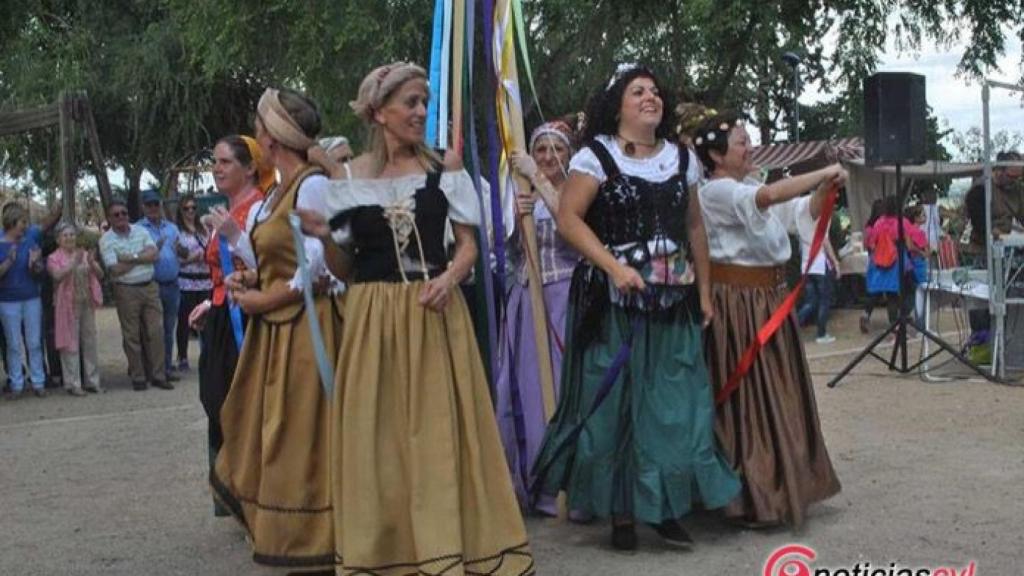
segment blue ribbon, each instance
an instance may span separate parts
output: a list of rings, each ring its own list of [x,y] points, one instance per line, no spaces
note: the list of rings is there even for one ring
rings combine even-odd
[[[229,299],[227,303],[229,312],[229,316],[236,345],[238,350],[241,350],[244,336],[242,314],[238,305]],[[223,277],[227,277],[235,271],[226,236],[222,234],[219,234],[218,242],[219,256]]]
[[[435,0],[431,47],[429,79],[430,97],[428,104],[427,121],[426,125],[425,138],[427,145],[433,148],[437,147],[437,141],[439,93],[442,61],[442,44],[444,9],[444,0]]]
[[[289,224],[292,230],[298,269],[302,286],[303,297],[306,310],[305,314],[310,328],[314,354],[324,393],[328,398],[332,397],[334,381],[333,369],[328,359],[316,309],[311,277],[306,256],[300,218],[292,212],[288,217]]]

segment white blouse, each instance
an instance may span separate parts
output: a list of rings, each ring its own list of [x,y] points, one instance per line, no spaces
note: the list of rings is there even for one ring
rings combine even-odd
[[[705,228],[708,236],[710,260],[714,262],[750,266],[767,266],[785,264],[791,256],[790,234],[812,234],[817,221],[810,216],[810,196],[806,195],[760,210],[756,204],[756,193],[764,184],[752,179],[746,179],[742,182],[729,178],[717,178],[709,181],[698,190]]]
[[[261,201],[255,202],[249,210],[245,229],[233,247],[233,253],[241,259],[249,269],[256,269],[256,259],[250,235],[256,223],[263,223],[271,214],[269,207],[276,194],[283,193],[279,187],[274,189],[273,195]],[[300,185],[296,200],[296,208],[324,212],[326,205],[325,200],[328,190],[328,178],[319,174],[314,174],[305,179]],[[331,277],[332,291],[343,290],[344,285],[332,276],[326,268],[323,247],[319,239],[304,235],[304,247],[311,278]],[[302,287],[300,274],[297,269],[289,284],[291,290],[300,291]]]
[[[614,137],[606,135],[598,135],[595,139],[606,147],[615,161],[620,171],[624,174],[641,178],[653,183],[665,182],[679,172],[679,150],[676,144],[668,141],[655,156],[647,158],[633,158],[625,155],[620,149]],[[589,175],[603,183],[607,177],[597,156],[589,147],[582,147],[572,158],[569,165],[569,172],[574,171]],[[697,184],[702,176],[702,166],[698,158],[692,151],[688,151],[689,159],[686,176],[687,186]]]
[[[328,219],[340,212],[361,206],[403,206],[415,213],[415,192],[426,185],[427,173],[422,173],[389,178],[370,179],[349,177],[345,179],[327,181],[327,191],[321,211]],[[438,185],[448,201],[448,219],[454,222],[474,226],[479,226],[480,206],[471,177],[465,170],[443,172]],[[334,241],[341,245],[350,244],[352,240],[349,226],[345,225],[333,233]]]

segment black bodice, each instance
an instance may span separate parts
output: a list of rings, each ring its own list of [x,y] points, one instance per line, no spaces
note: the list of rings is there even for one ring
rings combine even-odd
[[[354,283],[386,281],[399,283],[403,280],[396,254],[393,232],[388,220],[385,207],[380,205],[363,205],[337,213],[329,222],[333,231],[347,224],[350,228],[354,261]],[[422,243],[423,259],[428,266],[431,278],[446,269],[447,257],[444,245],[444,235],[449,206],[447,198],[439,186],[442,171],[436,170],[429,173],[425,185],[414,193],[414,221]],[[417,241],[415,232],[410,231],[407,245],[403,253],[413,262],[420,264],[420,245]],[[422,279],[422,272],[405,269],[405,276],[410,280]]]
[[[606,180],[600,185],[597,195],[586,213],[584,220],[604,244],[609,247],[635,242],[647,242],[663,239],[669,239],[688,250],[686,227],[689,192],[685,177],[689,161],[689,154],[686,148],[680,148],[680,171],[665,182],[656,183],[637,177],[623,174],[604,145],[597,141],[592,141],[586,145],[595,153],[606,175]]]

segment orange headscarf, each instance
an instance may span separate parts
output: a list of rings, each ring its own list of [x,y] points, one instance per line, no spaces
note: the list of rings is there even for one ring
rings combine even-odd
[[[253,161],[253,165],[257,172],[259,189],[265,194],[269,193],[270,188],[276,183],[276,176],[274,168],[264,156],[262,148],[256,140],[252,137],[243,135],[241,137],[247,146]]]

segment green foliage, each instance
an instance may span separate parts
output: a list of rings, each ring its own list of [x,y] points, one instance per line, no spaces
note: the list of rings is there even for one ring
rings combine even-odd
[[[108,163],[126,168],[130,194],[136,193],[143,168],[160,177],[173,162],[229,133],[248,131],[255,102],[266,85],[289,86],[306,91],[321,105],[326,133],[342,133],[360,140],[360,126],[347,107],[364,75],[375,66],[399,59],[428,64],[433,1],[423,0],[179,0],[0,0],[0,110],[51,103],[65,90],[86,90],[91,98]],[[797,51],[803,58],[801,78],[837,96],[830,103],[802,110],[805,135],[845,136],[860,133],[860,85],[875,68],[881,51],[892,37],[907,51],[918,48],[923,40],[964,40],[969,45],[958,71],[976,77],[1004,52],[1004,27],[1024,33],[1024,0],[683,0],[531,0],[524,3],[532,61],[545,113],[555,115],[583,109],[591,91],[604,84],[617,63],[639,60],[653,67],[684,99],[748,111],[768,142],[787,129],[792,71],[780,58],[783,51]],[[40,182],[55,182],[55,131],[41,131],[0,141],[8,170],[16,174],[32,173]],[[485,107],[486,78],[478,25],[475,100],[478,112]],[[532,107],[526,116],[531,124],[540,119]]]

